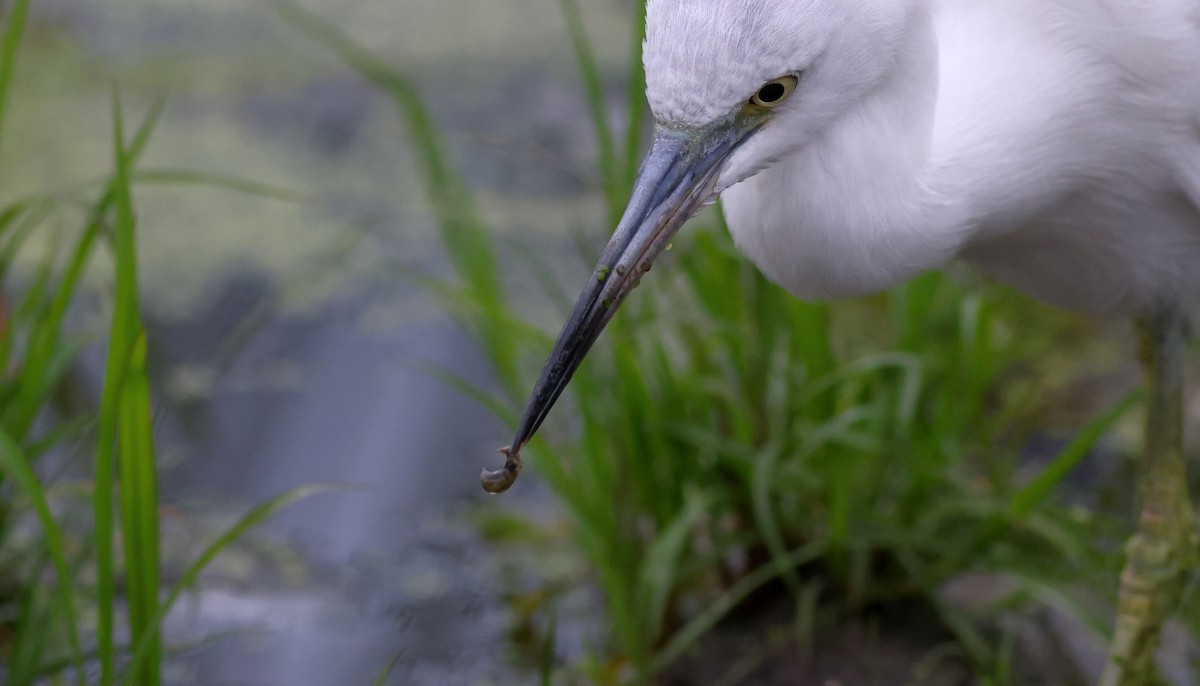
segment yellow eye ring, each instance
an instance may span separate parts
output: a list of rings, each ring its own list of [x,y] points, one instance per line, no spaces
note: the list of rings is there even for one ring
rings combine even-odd
[[[789,75],[771,81],[762,86],[752,97],[750,101],[754,105],[767,108],[774,108],[787,100],[797,86],[797,77]]]

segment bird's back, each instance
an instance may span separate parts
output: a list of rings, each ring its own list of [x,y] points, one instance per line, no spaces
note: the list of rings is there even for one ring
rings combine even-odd
[[[945,194],[966,199],[980,224],[961,254],[984,270],[1044,300],[1065,307],[1105,314],[1133,314],[1163,300],[1200,302],[1200,112],[1200,3],[1193,1],[1144,2],[1139,0],[942,0],[935,15],[940,54],[939,96],[934,128],[934,159]]]
[[[726,217],[737,244],[768,276],[802,298],[842,297],[879,291],[958,256],[1039,299],[1066,308],[1113,316],[1135,315],[1168,301],[1190,307],[1200,304],[1200,36],[1200,0],[863,0],[911,9],[880,50],[889,52],[890,68],[841,112],[818,124],[786,116],[745,147],[744,158],[771,158],[767,168],[724,192]],[[839,66],[819,57],[797,87],[797,100],[831,98],[841,86],[827,76]],[[854,61],[875,57],[839,53],[843,75],[855,78]]]

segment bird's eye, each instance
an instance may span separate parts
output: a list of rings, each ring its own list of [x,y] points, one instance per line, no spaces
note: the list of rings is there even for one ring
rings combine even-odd
[[[751,103],[758,106],[769,108],[776,107],[787,99],[793,92],[797,84],[797,78],[793,76],[785,76],[767,83],[758,90],[751,99]]]

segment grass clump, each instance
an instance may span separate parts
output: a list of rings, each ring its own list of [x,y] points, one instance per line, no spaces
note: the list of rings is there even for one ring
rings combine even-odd
[[[968,571],[986,571],[1012,582],[1006,604],[1034,600],[1070,610],[1100,633],[1105,624],[1084,608],[1094,595],[1107,599],[1116,556],[1093,545],[1101,520],[1060,505],[1053,496],[1072,469],[1137,400],[1128,396],[1032,474],[1016,474],[1018,453],[1040,419],[1035,385],[1020,380],[1020,368],[1054,332],[1026,336],[1029,304],[1000,288],[968,288],[940,274],[927,274],[883,296],[837,306],[800,302],[769,283],[735,251],[717,214],[684,229],[671,265],[654,274],[616,319],[577,373],[556,417],[573,417],[571,431],[546,430],[529,448],[532,468],[546,480],[570,517],[572,537],[603,593],[611,632],[598,657],[582,669],[594,683],[647,682],[686,653],[745,600],[771,586],[791,596],[800,616],[817,601],[842,616],[882,605],[918,601],[931,609],[957,641],[957,650],[985,683],[1011,683],[1011,642],[988,638],[964,612],[941,600],[942,584]],[[480,218],[413,83],[310,12],[290,3],[278,5],[286,20],[328,47],[395,101],[421,164],[427,197],[455,276],[453,283],[430,282],[495,364],[499,393],[472,388],[447,369],[436,372],[513,424],[558,322],[528,322],[520,302],[508,297],[498,265],[514,258],[501,252]],[[619,130],[608,126],[606,95],[574,0],[560,0],[579,63],[599,148],[598,164],[610,222],[619,216],[632,184],[644,129],[640,64],[632,54],[628,115]],[[548,301],[569,307],[555,280],[542,277]],[[535,255],[521,266],[536,275],[550,273]],[[640,37],[645,22],[639,12],[632,29]],[[542,682],[552,680],[542,659]]]

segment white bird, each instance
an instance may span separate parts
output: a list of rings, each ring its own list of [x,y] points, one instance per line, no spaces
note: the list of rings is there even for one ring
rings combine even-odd
[[[1113,645],[1101,682],[1105,686],[1149,684],[1159,628],[1177,604],[1198,552],[1195,515],[1188,498],[1181,442],[1182,348],[1186,320],[1200,300],[1200,0],[649,0],[644,58],[647,97],[656,121],[655,136],[624,216],[555,346],[530,401],[504,469],[483,478],[490,491],[506,489],[520,471],[519,449],[529,440],[614,311],[683,223],[718,193],[736,244],[769,278],[801,298],[832,298],[880,291],[957,257],[1051,305],[1106,316],[1133,317],[1144,326],[1150,387],[1140,529],[1128,547]]]

